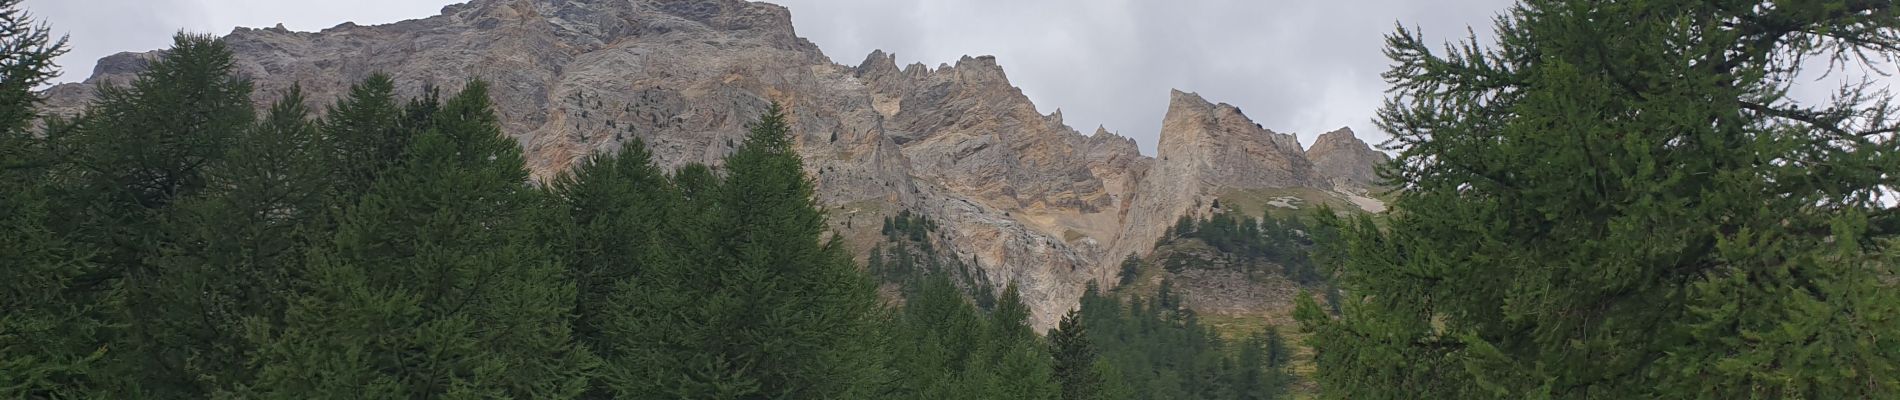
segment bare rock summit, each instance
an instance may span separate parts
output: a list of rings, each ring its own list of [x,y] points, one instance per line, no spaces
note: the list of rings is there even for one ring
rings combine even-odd
[[[1334,187],[1340,190],[1369,190],[1379,186],[1380,180],[1376,173],[1377,167],[1391,159],[1387,154],[1373,149],[1370,145],[1356,137],[1355,133],[1348,127],[1343,127],[1337,130],[1320,135],[1308,150],[1308,155],[1314,165],[1314,169]]]

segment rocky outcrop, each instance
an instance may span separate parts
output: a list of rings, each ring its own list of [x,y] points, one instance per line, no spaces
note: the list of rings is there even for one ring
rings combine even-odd
[[[1349,127],[1344,127],[1334,131],[1320,135],[1306,153],[1312,162],[1315,171],[1337,190],[1346,191],[1366,191],[1378,187],[1380,182],[1377,172],[1377,166],[1391,160],[1388,155],[1374,149],[1365,142],[1358,139]]]
[[[476,0],[444,8],[438,16],[374,26],[344,24],[318,32],[239,28],[223,38],[235,53],[238,72],[255,80],[255,100],[265,105],[291,84],[300,85],[315,104],[327,104],[372,72],[392,75],[402,96],[416,95],[433,86],[452,91],[471,78],[489,81],[506,130],[524,147],[534,178],[550,179],[594,152],[613,151],[629,140],[643,139],[660,165],[671,169],[695,162],[718,166],[744,136],[745,126],[773,101],[786,105],[798,148],[836,231],[847,238],[875,238],[882,218],[905,209],[938,220],[948,253],[983,267],[996,285],[1017,283],[1038,327],[1052,327],[1090,281],[1113,282],[1113,262],[1148,243],[1178,215],[1189,212],[1217,188],[1321,184],[1292,136],[1266,131],[1231,106],[1210,104],[1194,95],[1177,92],[1164,128],[1160,159],[1142,156],[1133,141],[1101,129],[1087,136],[1069,127],[1058,110],[1044,115],[1010,81],[994,57],[966,57],[949,66],[897,65],[893,55],[875,51],[856,66],[837,65],[793,30],[790,13],[781,6],[737,0]],[[95,84],[126,81],[160,52],[119,54],[102,60],[87,83],[55,86],[49,93],[49,112],[70,115],[85,105]]]
[[[1240,109],[1231,105],[1210,103],[1197,94],[1177,91],[1171,93],[1170,107],[1164,118],[1156,161],[1137,191],[1137,197],[1124,218],[1123,230],[1105,262],[1132,254],[1145,254],[1172,223],[1182,215],[1203,215],[1211,206],[1215,196],[1223,190],[1311,186],[1316,181],[1312,165],[1294,136],[1270,131],[1247,118]]]

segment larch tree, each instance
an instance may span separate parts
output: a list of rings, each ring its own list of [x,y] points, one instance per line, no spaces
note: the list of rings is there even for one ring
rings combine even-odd
[[[331,160],[337,191],[335,202],[344,207],[351,206],[372,187],[377,180],[404,160],[403,154],[413,137],[423,133],[421,121],[433,121],[433,94],[417,100],[406,108],[399,104],[394,93],[394,82],[385,74],[373,74],[361,82],[352,85],[347,93],[328,108],[322,127],[324,140],[329,143]]]
[[[249,129],[253,119],[250,82],[233,74],[233,55],[221,40],[202,35],[177,34],[172,47],[151,63],[127,86],[101,85],[92,104],[57,135],[48,136],[60,159],[55,173],[62,182],[57,213],[73,238],[91,248],[89,260],[100,267],[82,277],[72,291],[88,293],[103,300],[96,306],[111,313],[111,328],[100,341],[110,344],[103,369],[93,377],[114,381],[111,390],[137,397],[173,398],[201,396],[204,392],[189,361],[195,349],[176,345],[168,329],[161,282],[176,272],[154,262],[167,240],[164,223],[175,211],[174,204],[204,192],[210,184],[210,171],[224,158],[231,143]]]
[[[258,384],[242,397],[279,398],[419,398],[452,397],[572,398],[582,393],[596,360],[572,338],[569,318],[576,293],[563,265],[537,225],[560,217],[528,182],[519,147],[501,133],[485,84],[475,80],[435,112],[434,127],[414,140],[403,163],[380,179],[344,217],[330,244],[312,251],[300,295],[292,299],[282,329],[252,336],[262,346]]]
[[[615,303],[639,318],[614,323],[609,331],[619,343],[613,351],[628,355],[628,369],[617,378],[620,396],[638,398],[863,398],[882,380],[882,353],[876,340],[876,298],[869,281],[857,269],[837,237],[828,234],[801,161],[793,149],[787,115],[775,104],[752,127],[744,143],[726,160],[724,181],[711,186],[702,172],[683,170],[675,182],[683,196],[682,223],[697,217],[703,224],[680,223],[669,229],[671,261],[633,281],[637,289]]]
[[[96,273],[95,265],[88,261],[90,249],[67,235],[58,216],[52,165],[59,161],[45,136],[32,129],[42,94],[36,89],[58,74],[53,59],[66,52],[65,38],[55,38],[45,26],[36,24],[20,6],[21,0],[0,0],[0,260],[7,264],[0,268],[0,304],[6,304],[7,311],[0,313],[0,375],[8,378],[0,386],[0,398],[75,398],[108,396],[109,392],[94,392],[91,375],[105,351],[96,336],[107,323],[98,312],[94,292],[73,289],[86,285],[81,278]]]
[[[275,326],[280,320],[306,249],[326,232],[317,224],[325,214],[322,197],[329,191],[326,153],[299,88],[292,87],[272,106],[266,116],[233,142],[227,155],[213,164],[207,174],[207,189],[179,201],[161,222],[162,244],[149,260],[158,271],[141,300],[152,314],[146,328],[158,347],[182,353],[181,366],[194,387],[192,397],[202,397],[249,384],[254,368],[249,357],[256,349],[244,340],[253,323],[260,327]]]
[[[1378,117],[1401,154],[1382,174],[1400,189],[1386,227],[1364,218],[1347,227],[1339,279],[1345,293],[1341,316],[1332,316],[1306,297],[1297,311],[1316,353],[1317,379],[1326,398],[1793,399],[1893,398],[1900,395],[1900,299],[1892,255],[1900,210],[1891,206],[1900,160],[1890,97],[1875,86],[1849,85],[1825,100],[1792,98],[1788,92],[1829,60],[1891,71],[1892,54],[1900,50],[1900,7],[1888,0],[1782,1],[1605,1],[1533,0],[1521,2],[1496,20],[1497,45],[1463,42],[1436,53],[1414,30],[1401,28],[1387,39],[1392,95]]]
[[[573,305],[575,337],[606,362],[604,370],[621,369],[620,356],[613,352],[612,341],[604,332],[610,321],[634,318],[623,314],[632,310],[612,306],[615,294],[623,289],[636,297],[641,291],[633,280],[647,269],[656,268],[666,257],[661,236],[676,197],[665,174],[652,162],[650,154],[641,141],[636,139],[625,143],[618,153],[594,155],[550,185],[559,207],[566,215],[560,248],[567,252],[568,274],[575,282],[578,291]],[[590,389],[604,392],[612,385],[602,382]]]

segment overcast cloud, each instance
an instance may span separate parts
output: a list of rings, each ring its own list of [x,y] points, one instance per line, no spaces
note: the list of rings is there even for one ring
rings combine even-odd
[[[951,64],[964,55],[996,55],[1010,77],[1046,114],[1061,108],[1067,123],[1088,134],[1098,125],[1138,140],[1145,153],[1152,154],[1171,88],[1200,93],[1209,100],[1234,104],[1267,128],[1296,135],[1308,146],[1315,135],[1346,125],[1372,143],[1385,140],[1370,122],[1385,93],[1380,74],[1389,64],[1380,52],[1384,37],[1398,22],[1422,28],[1433,40],[1462,39],[1468,26],[1487,37],[1491,18],[1511,0],[1412,1],[1404,0],[1287,1],[1235,0],[1154,1],[1147,0],[771,0],[791,8],[798,33],[816,43],[838,64],[857,65],[873,48],[895,53],[899,63]],[[68,81],[85,79],[97,58],[122,51],[142,51],[165,47],[176,30],[225,34],[236,26],[265,27],[280,23],[293,30],[314,31],[349,21],[367,25],[431,16],[450,0],[26,0],[26,7],[59,31],[70,33],[74,51],[62,59]]]

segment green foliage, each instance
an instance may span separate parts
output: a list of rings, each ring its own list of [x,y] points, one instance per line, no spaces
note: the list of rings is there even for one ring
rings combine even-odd
[[[1220,255],[1233,264],[1251,267],[1257,261],[1270,261],[1283,267],[1279,273],[1296,282],[1307,286],[1326,282],[1327,276],[1319,267],[1311,253],[1319,244],[1314,238],[1327,234],[1323,226],[1318,229],[1310,228],[1299,215],[1281,218],[1268,214],[1256,220],[1235,207],[1217,212],[1203,220],[1183,215],[1170,236],[1162,238],[1157,247],[1173,243],[1179,239],[1198,239],[1219,251]],[[1176,254],[1160,260],[1169,272],[1178,272],[1191,268],[1212,268],[1213,260],[1202,259],[1190,254]],[[1245,271],[1250,274],[1265,272],[1249,269]]]
[[[881,232],[891,241],[908,240],[914,242],[920,242],[928,245],[928,233],[935,231],[937,227],[936,223],[921,213],[914,214],[909,210],[903,210],[893,217],[886,217]]]
[[[233,57],[222,41],[207,36],[179,34],[165,56],[151,63],[127,88],[104,84],[97,89],[97,99],[78,123],[79,130],[68,147],[76,152],[69,165],[101,208],[88,211],[125,218],[150,218],[150,210],[162,209],[177,199],[194,194],[206,186],[205,170],[221,157],[235,136],[246,129],[254,117],[250,103],[251,83],[232,75]],[[139,227],[153,225],[133,220],[100,221]]]
[[[1287,370],[1290,353],[1276,331],[1270,330],[1243,341],[1227,344],[1207,326],[1199,322],[1193,311],[1180,307],[1166,281],[1151,304],[1136,296],[1125,304],[1112,297],[1106,297],[1094,290],[1087,291],[1082,300],[1078,325],[1087,327],[1087,339],[1097,355],[1098,370],[1114,371],[1106,376],[1102,396],[1136,399],[1269,399],[1282,397],[1293,378]],[[1051,332],[1051,342],[1057,341],[1057,333]]]
[[[231,143],[251,126],[250,82],[232,76],[232,55],[222,42],[208,36],[176,35],[173,47],[126,87],[99,86],[95,102],[70,125],[53,124],[58,133],[47,136],[58,157],[53,177],[60,182],[57,217],[76,243],[93,249],[88,260],[100,267],[79,278],[81,285],[67,290],[87,292],[97,310],[114,314],[98,341],[108,343],[102,368],[91,377],[106,382],[108,390],[160,398],[203,396],[207,391],[192,360],[196,355],[178,346],[177,326],[166,296],[168,279],[197,271],[174,271],[152,261],[170,241],[164,222],[180,210],[174,204],[204,192],[211,183],[212,171],[224,158]],[[217,321],[200,324],[204,329],[223,329]]]
[[[1139,276],[1142,266],[1142,260],[1133,254],[1129,254],[1120,265],[1120,270],[1118,274],[1120,286],[1126,286],[1134,282]]]
[[[1013,284],[1006,289],[995,310],[984,315],[966,299],[961,290],[945,274],[930,274],[919,282],[919,289],[909,297],[887,326],[893,356],[889,362],[893,378],[878,398],[953,399],[1055,399],[1060,389],[1053,377],[1051,356],[1028,324],[1029,310],[1019,299]]]
[[[139,327],[155,349],[162,349],[161,358],[175,363],[196,387],[189,392],[201,394],[227,390],[234,384],[250,381],[252,372],[250,356],[256,349],[245,341],[246,322],[276,323],[286,306],[282,295],[290,290],[304,252],[323,217],[322,196],[327,193],[328,173],[320,139],[306,109],[301,91],[293,86],[270,110],[267,116],[234,142],[227,157],[216,162],[207,173],[208,188],[175,204],[162,222],[163,247],[149,260],[157,272],[139,297],[149,322]]]
[[[727,161],[728,178],[708,190],[681,182],[681,190],[692,196],[684,212],[706,223],[674,225],[668,235],[681,250],[670,261],[633,281],[639,290],[631,290],[613,306],[631,310],[629,319],[609,322],[608,334],[614,337],[613,352],[626,355],[626,369],[613,378],[620,396],[640,398],[739,398],[746,397],[861,398],[883,377],[874,319],[875,296],[837,240],[826,240],[822,215],[813,203],[811,183],[805,178],[799,157],[792,150],[784,114],[774,105],[753,127],[746,141]]]
[[[292,299],[281,331],[255,335],[264,350],[255,394],[244,397],[294,398],[484,396],[563,398],[579,395],[594,360],[572,340],[567,319],[576,295],[573,283],[532,225],[537,221],[555,218],[528,185],[518,146],[501,134],[484,83],[471,82],[435,114],[435,127],[416,140],[405,163],[379,181],[345,217],[331,244],[312,253],[304,291]],[[361,393],[338,393],[340,387],[361,388]]]
[[[939,253],[930,234],[938,229],[936,223],[923,214],[904,210],[893,217],[885,217],[881,230],[885,242],[874,247],[866,270],[880,283],[896,284],[905,297],[916,295],[926,280],[936,275],[945,275],[961,290],[968,294],[978,308],[985,312],[992,311],[999,301],[993,283],[985,270],[976,266],[974,260],[968,261]]]
[[[331,146],[331,163],[334,167],[339,197],[336,201],[346,206],[352,206],[371,189],[379,177],[404,161],[403,154],[412,138],[424,132],[426,125],[417,122],[434,119],[434,95],[417,99],[406,109],[399,106],[394,94],[394,82],[386,75],[377,73],[350,87],[349,92],[328,108],[327,117],[322,125],[323,134]]]
[[[1900,7],[1889,1],[1525,1],[1497,20],[1498,45],[1459,44],[1438,53],[1409,29],[1387,38],[1394,96],[1380,113],[1380,124],[1404,150],[1383,174],[1402,187],[1387,228],[1362,219],[1343,225],[1341,285],[1348,296],[1337,317],[1303,295],[1297,316],[1311,333],[1322,391],[1328,398],[1797,399],[1892,398],[1900,395],[1900,300],[1896,296],[1891,246],[1900,217],[1888,203],[1895,183],[1894,109],[1880,93],[1850,85],[1831,101],[1807,106],[1784,97],[1813,56],[1851,62],[1862,56],[1884,57],[1900,47]]]
[[[1053,355],[1053,372],[1055,380],[1060,386],[1061,399],[1068,400],[1097,399],[1102,398],[1106,378],[1096,366],[1098,357],[1093,340],[1084,322],[1079,315],[1080,310],[1073,310],[1064,316],[1057,328],[1049,333],[1049,340]]]
[[[12,133],[25,131],[36,115],[35,107],[41,98],[38,88],[60,74],[53,60],[68,51],[66,37],[53,38],[51,30],[43,25],[36,24],[28,13],[19,7],[22,0],[0,0],[0,131]]]
[[[567,213],[559,247],[567,249],[568,274],[575,282],[578,294],[573,305],[575,337],[608,363],[605,368],[611,370],[618,368],[609,337],[602,332],[607,321],[630,318],[620,314],[630,311],[611,306],[618,290],[638,290],[621,287],[645,270],[664,262],[662,228],[673,208],[675,196],[664,173],[651,162],[651,156],[640,140],[626,142],[617,154],[593,156],[553,183],[553,194],[560,200],[559,207]],[[594,384],[596,391],[607,391],[609,386],[605,381]]]
[[[50,60],[65,52],[64,39],[53,40],[45,27],[35,25],[19,6],[20,0],[0,0],[0,261],[0,303],[8,306],[0,315],[0,378],[0,398],[84,398],[110,395],[97,388],[88,373],[97,367],[106,349],[96,341],[104,324],[95,308],[100,294],[87,290],[87,277],[98,273],[97,266],[88,261],[91,249],[64,232],[62,219],[58,217],[57,188],[51,180],[57,158],[48,139],[29,130],[39,95],[34,89],[58,73]],[[61,126],[49,126],[48,132],[67,129]],[[48,125],[65,125],[52,120]]]

